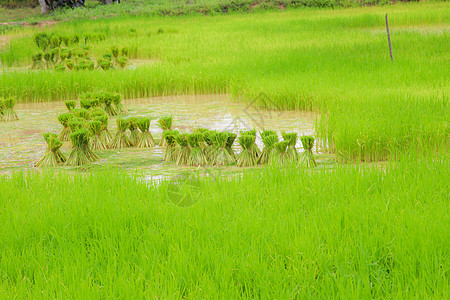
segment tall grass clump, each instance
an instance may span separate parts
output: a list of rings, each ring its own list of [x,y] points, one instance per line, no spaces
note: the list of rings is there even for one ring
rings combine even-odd
[[[56,134],[52,133],[44,133],[43,136],[47,144],[47,149],[43,157],[36,163],[36,167],[55,167],[66,162],[66,158],[63,154],[60,149],[62,145],[62,143],[58,138]]]
[[[0,97],[0,121],[15,121],[19,119],[17,114],[14,109],[14,108],[16,101],[13,97],[8,97],[4,98]]]
[[[73,118],[73,114],[71,113],[63,113],[58,116],[58,120],[63,127],[63,128],[59,135],[58,134],[58,139],[63,142],[66,141],[68,141],[70,138],[71,130],[69,126],[69,123],[72,118]]]
[[[301,154],[300,160],[301,164],[305,165],[307,167],[313,167],[317,166],[312,150],[312,149],[314,145],[314,137],[310,136],[301,136],[300,139],[303,147],[305,151]]]
[[[162,129],[163,130],[162,134],[162,138],[160,140],[158,145],[162,147],[168,146],[167,145],[164,137],[164,133],[167,131],[172,130],[172,126],[173,118],[172,116],[168,117],[161,117],[158,121],[157,123],[158,127]]]
[[[175,137],[180,133],[176,130],[166,130],[163,134],[166,144],[164,156],[164,161],[168,162],[177,161],[177,150]]]
[[[146,117],[142,117],[137,120],[137,125],[141,133],[137,145],[138,148],[151,148],[155,146],[156,144],[150,131],[149,130],[151,122],[151,119]]]
[[[190,151],[190,155],[188,161],[188,165],[191,166],[200,166],[207,165],[208,161],[200,145],[200,140],[201,142],[202,137],[201,133],[194,133],[196,132],[192,133],[188,136],[188,141],[191,149]]]
[[[117,131],[109,146],[109,148],[114,149],[120,149],[127,148],[132,146],[132,144],[130,140],[126,134],[126,132],[128,129],[130,124],[128,119],[124,118],[119,118],[116,120],[117,124]]]
[[[175,140],[178,145],[177,156],[176,161],[177,165],[187,165],[190,155],[189,138],[189,134],[185,133],[180,134],[174,136]]]
[[[67,160],[66,164],[70,166],[79,166],[87,164],[94,161],[98,159],[98,157],[91,149],[89,143],[89,131],[86,129],[80,129],[77,131],[73,132],[70,136],[72,143],[73,148],[72,149]]]
[[[237,162],[237,166],[242,167],[250,167],[255,166],[257,165],[258,157],[256,152],[254,151],[253,146],[255,143],[255,136],[251,134],[241,134],[241,135],[238,140],[241,147],[242,147],[242,151],[239,156]]]

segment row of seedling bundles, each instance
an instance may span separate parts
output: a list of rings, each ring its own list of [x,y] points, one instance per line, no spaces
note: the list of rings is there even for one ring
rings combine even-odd
[[[177,130],[171,130],[171,128],[166,128],[163,132],[164,142],[160,144],[165,146],[164,160],[168,162],[175,162],[179,165],[195,166],[210,165],[230,165],[235,164],[240,167],[253,167],[259,165],[267,164],[282,165],[295,163],[299,163],[308,167],[313,167],[317,165],[313,155],[312,150],[314,143],[314,137],[310,136],[302,136],[300,139],[305,151],[303,153],[299,153],[296,148],[298,133],[281,133],[283,140],[279,141],[279,137],[275,131],[265,130],[260,133],[264,146],[261,151],[256,144],[256,130],[241,131],[239,139],[235,133],[224,131],[221,132],[207,129],[197,129],[192,133],[181,133]],[[238,154],[235,153],[232,147],[237,138],[242,151]]]

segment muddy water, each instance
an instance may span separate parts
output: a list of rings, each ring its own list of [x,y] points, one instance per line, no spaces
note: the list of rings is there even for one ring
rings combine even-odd
[[[196,128],[202,127],[211,129],[232,131],[238,134],[240,130],[254,128],[260,130],[264,128],[279,131],[297,132],[301,135],[306,134],[314,134],[314,124],[317,116],[313,113],[290,111],[281,112],[261,110],[256,109],[243,104],[233,103],[228,95],[204,95],[200,96],[181,96],[159,97],[142,99],[124,100],[124,104],[129,111],[128,116],[149,116],[155,119],[151,125],[151,132],[155,139],[161,139],[161,130],[155,125],[158,117],[172,115],[174,119],[173,127],[183,132],[190,132]],[[41,134],[48,132],[59,133],[62,127],[57,120],[57,116],[66,111],[64,102],[51,102],[49,103],[38,103],[16,104],[16,110],[21,120],[13,122],[0,122],[0,173],[10,173],[14,170],[23,169],[33,169],[35,164],[45,152],[46,145]],[[87,168],[91,169],[113,166],[129,169],[138,169],[151,176],[157,177],[167,175],[183,168],[162,161],[163,152],[157,147],[153,149],[138,149],[108,150],[99,152],[100,160]],[[110,119],[110,130],[114,133],[116,129],[115,117]],[[62,150],[67,156],[70,151],[70,143],[65,143]],[[262,148],[262,141],[258,135],[257,144]],[[235,143],[235,152],[239,151],[238,143]],[[299,141],[298,149],[302,149]],[[64,169],[74,169],[66,167],[60,167]]]

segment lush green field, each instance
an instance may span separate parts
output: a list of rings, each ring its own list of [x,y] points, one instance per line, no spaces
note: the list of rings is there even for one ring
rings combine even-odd
[[[260,173],[244,173],[244,177],[231,180],[224,178],[192,180],[180,187],[171,182],[156,184],[141,182],[128,175],[115,172],[98,173],[85,176],[48,173],[31,175],[17,174],[10,178],[0,177],[0,224],[0,298],[7,298],[179,298],[221,298],[226,299],[249,298],[344,298],[348,299],[387,298],[411,298],[444,299],[449,296],[449,238],[449,169],[448,158],[413,162],[414,158],[381,167],[339,167],[332,171],[288,169],[264,169]],[[177,206],[182,194],[189,196]]]
[[[148,66],[141,66],[134,70],[75,72],[5,72],[0,78],[0,88],[4,94],[16,94],[23,101],[44,101],[72,98],[87,90],[105,89],[118,91],[131,98],[172,94],[229,92],[242,101],[251,101],[264,92],[271,100],[261,104],[276,109],[291,108],[322,111],[323,117],[316,130],[329,149],[338,153],[344,158],[359,158],[365,160],[385,159],[400,151],[416,148],[424,149],[449,148],[448,105],[449,75],[448,35],[450,8],[445,3],[406,5],[378,8],[363,8],[347,10],[295,10],[277,13],[267,12],[254,14],[210,17],[144,18],[138,17],[75,21],[58,25],[51,32],[78,33],[106,33],[107,40],[90,43],[92,55],[102,55],[113,45],[130,47],[131,57],[151,60]],[[14,66],[28,64],[37,47],[32,47],[32,34],[36,29],[26,29],[12,34],[11,46],[0,54],[3,64]],[[385,11],[390,11],[394,57],[394,64],[389,58],[384,19]],[[13,38],[23,34],[24,38]],[[157,34],[159,28],[163,33]]]

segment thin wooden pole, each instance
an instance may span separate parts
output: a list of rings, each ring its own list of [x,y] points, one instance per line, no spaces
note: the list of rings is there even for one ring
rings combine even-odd
[[[393,57],[391,41],[390,37],[390,33],[388,19],[388,15],[387,13],[385,17],[386,21],[387,34],[389,45],[389,47],[391,60],[393,63]]]

